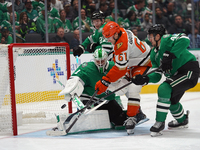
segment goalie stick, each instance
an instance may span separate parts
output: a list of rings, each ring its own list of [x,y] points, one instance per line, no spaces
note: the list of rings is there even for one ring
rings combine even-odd
[[[78,120],[80,116],[84,113],[87,108],[91,106],[92,103],[91,103],[95,95],[97,94],[98,90],[96,90],[94,94],[92,96],[88,102],[87,102],[85,107],[72,114],[65,120],[64,124],[69,122],[74,115],[78,114],[71,124],[67,129],[63,131],[59,131],[54,134],[54,136],[65,135],[67,135],[71,129]],[[133,83],[131,82],[130,82],[126,84],[110,93],[103,97],[98,100],[101,100],[109,96],[122,89],[131,84]],[[148,73],[143,75],[144,76],[146,76],[152,73],[161,69],[161,65],[160,67],[153,70]],[[97,104],[96,109],[90,110],[91,112],[97,109],[97,105],[98,106]],[[99,104],[100,106],[102,104],[103,106],[103,102]],[[148,119],[144,121],[144,122],[148,121]],[[86,113],[84,114],[86,114],[90,113],[88,112]],[[138,125],[141,124],[140,122]],[[106,102],[105,100],[104,104]],[[53,135],[52,133],[51,135]]]
[[[126,87],[131,84],[133,83],[131,82],[130,82],[126,84],[117,89],[110,93],[106,95],[98,100],[99,101],[109,96],[122,89]],[[76,111],[77,112],[70,114],[73,116],[71,118],[78,113],[81,112],[86,109],[87,106],[85,106],[85,107],[81,109]],[[161,69],[161,65],[160,67],[153,70],[148,73],[143,75],[144,76],[146,76],[157,71]]]

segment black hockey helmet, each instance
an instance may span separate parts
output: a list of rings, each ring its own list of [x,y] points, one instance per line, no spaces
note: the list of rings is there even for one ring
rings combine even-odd
[[[92,20],[97,19],[101,19],[101,20],[105,18],[104,13],[101,11],[94,11],[92,14],[91,18]]]
[[[148,31],[148,34],[153,34],[155,36],[157,34],[158,34],[162,37],[165,33],[166,29],[165,29],[164,25],[160,24],[156,24],[152,26],[151,26]]]

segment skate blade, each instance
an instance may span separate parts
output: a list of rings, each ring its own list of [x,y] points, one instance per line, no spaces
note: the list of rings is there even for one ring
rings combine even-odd
[[[61,131],[57,130],[58,131],[51,130],[50,131],[46,131],[46,135],[51,136],[59,136],[66,135],[66,132],[65,131]]]
[[[139,121],[136,125],[137,126],[146,122],[149,121],[149,118],[145,118],[145,119]]]
[[[134,129],[127,129],[127,134],[129,135],[134,134]]]
[[[151,137],[155,137],[163,135],[162,131],[158,132],[151,132]]]
[[[168,129],[181,129],[188,128],[188,125],[182,125],[184,126],[174,127],[168,127]]]

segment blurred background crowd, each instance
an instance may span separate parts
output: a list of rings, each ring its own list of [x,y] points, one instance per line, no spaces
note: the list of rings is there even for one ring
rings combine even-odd
[[[104,13],[106,22],[111,21],[116,21],[123,28],[131,30],[136,36],[143,33],[143,36],[140,36],[141,40],[145,40],[146,33],[149,27],[154,23],[159,24],[163,24],[167,30],[167,33],[171,34],[180,33],[185,33],[191,40],[190,48],[200,48],[200,29],[199,31],[200,23],[200,0],[194,0],[193,7],[191,0],[154,0],[155,12],[152,7],[153,0],[46,0],[46,2],[43,0],[14,0],[14,8],[12,5],[12,0],[0,0],[0,36],[1,44],[9,44],[13,42],[13,32],[15,32],[16,38],[16,42],[45,42],[46,25],[45,18],[46,13],[48,17],[48,33],[52,35],[49,42],[68,42],[70,45],[70,49],[79,44],[80,37],[79,36],[81,31],[83,35],[83,40],[95,31],[91,18],[91,14],[96,10],[100,10]],[[192,44],[192,33],[195,34],[195,45]],[[81,26],[79,26],[79,10],[81,15]],[[45,2],[47,5],[47,11],[45,14]],[[192,9],[193,11],[194,20],[192,20]],[[192,31],[192,23],[194,26],[193,33]],[[81,9],[79,9],[79,1],[81,6]],[[12,21],[14,17],[15,21]],[[117,2],[117,5],[114,3]]]

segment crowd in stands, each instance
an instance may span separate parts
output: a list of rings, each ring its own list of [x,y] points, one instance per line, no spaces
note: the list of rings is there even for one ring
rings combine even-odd
[[[82,33],[89,32],[93,33],[95,29],[94,29],[91,18],[91,14],[96,10],[100,10],[104,13],[106,22],[111,21],[115,21],[115,14],[117,11],[117,23],[122,27],[126,29],[135,30],[138,32],[143,31],[147,31],[152,24],[153,14],[152,8],[152,4],[153,0],[123,0],[117,1],[118,10],[115,10],[115,4],[114,0],[81,0],[81,29],[79,27],[78,4],[79,0],[47,0],[48,28],[48,33],[55,33],[57,37],[59,32],[68,33],[74,33],[76,38],[77,30],[82,30]],[[37,33],[41,35],[44,41],[46,28],[45,25],[45,7],[44,0],[14,0],[14,10],[15,14],[12,13],[12,4],[11,0],[0,0],[0,29],[2,33],[0,33],[0,37],[3,37],[3,32],[8,31],[12,36],[13,32],[13,28],[15,28],[16,36],[18,40],[17,42],[25,42],[25,35],[33,33]],[[191,11],[192,9],[191,0],[155,0],[155,12],[156,24],[163,24],[167,30],[167,33],[171,34],[178,33],[185,33],[190,38],[192,43],[191,28],[192,23],[191,18]],[[199,20],[200,16],[200,2],[195,2],[195,47],[200,49],[200,35],[199,30],[200,24]],[[66,41],[66,39],[55,37],[55,42],[59,42]],[[13,25],[13,15],[15,16],[15,25]],[[2,44],[7,41],[0,39]],[[77,44],[77,41],[72,41]],[[191,43],[190,48],[193,48]],[[11,43],[13,42],[11,39]]]

